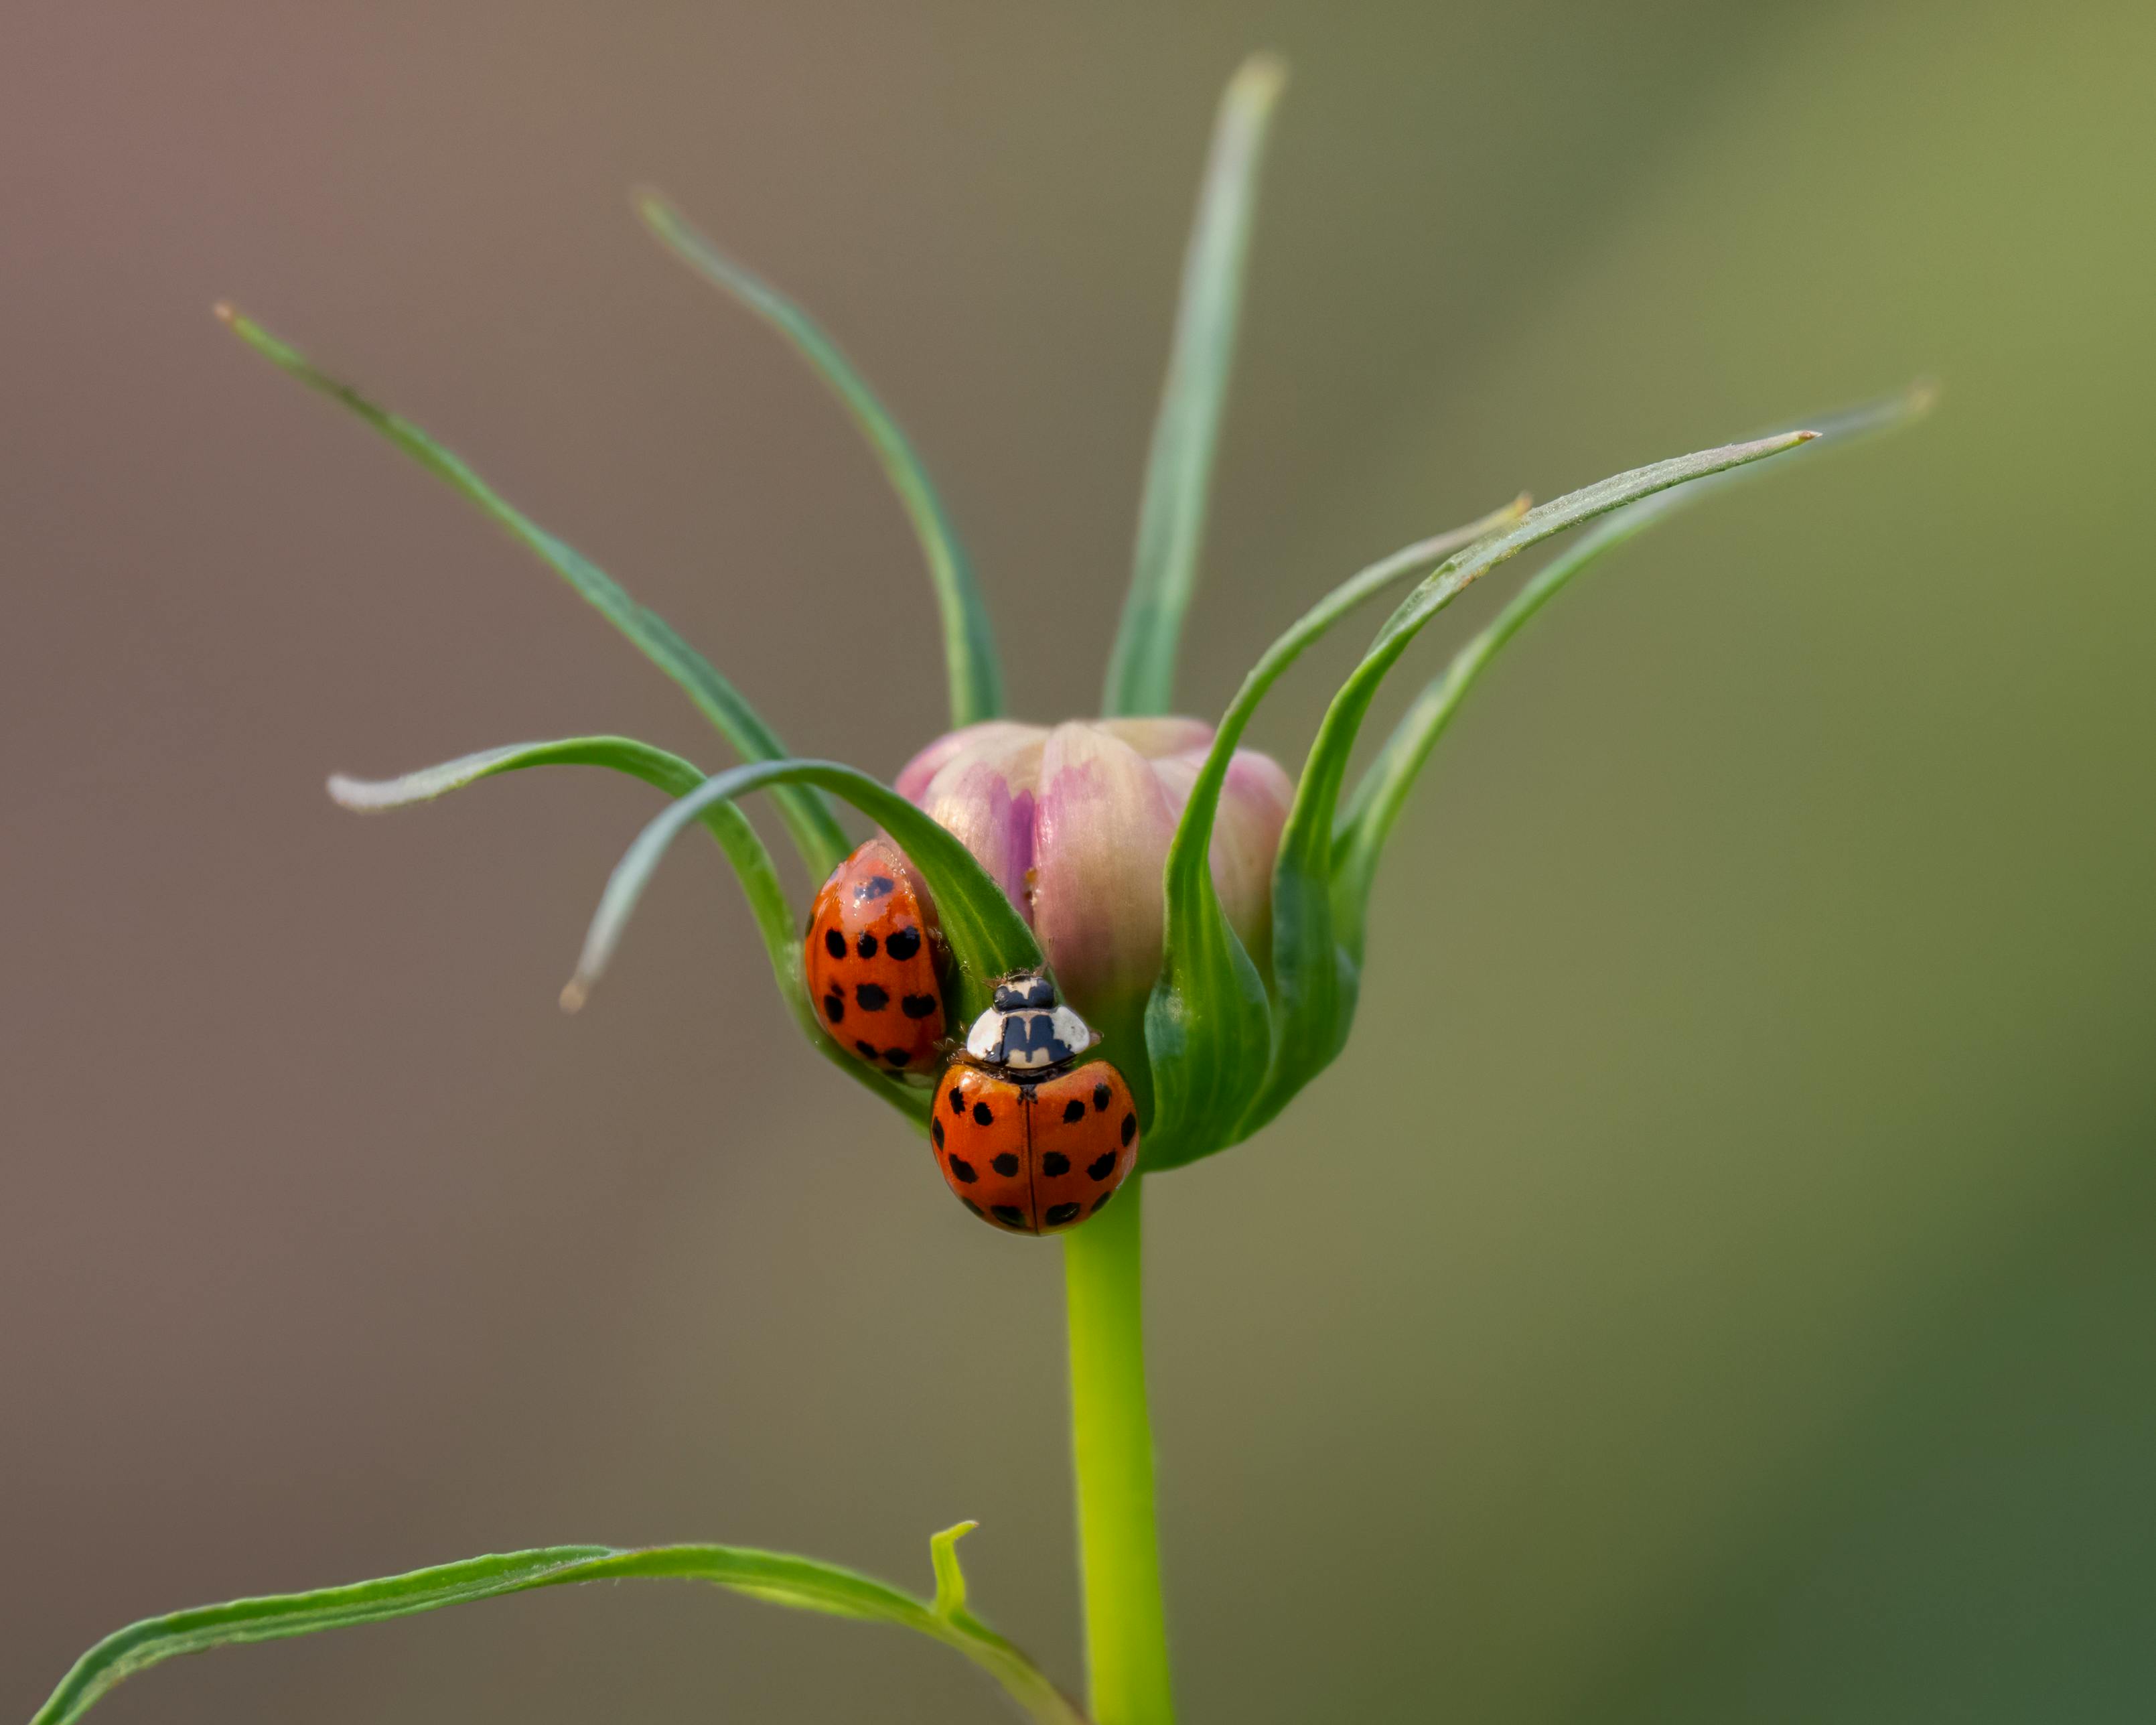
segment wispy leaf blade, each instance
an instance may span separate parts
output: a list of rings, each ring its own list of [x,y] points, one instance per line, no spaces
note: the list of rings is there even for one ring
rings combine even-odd
[[[329,780],[330,795],[343,807],[357,812],[374,813],[425,803],[498,774],[548,765],[593,765],[623,772],[679,798],[706,782],[706,775],[690,762],[635,739],[600,736],[511,745],[483,751],[386,781],[367,781],[340,773]],[[767,847],[742,810],[729,802],[707,808],[700,817],[731,864],[751,907],[783,1001],[812,1045],[834,1065],[926,1130],[927,1101],[921,1093],[884,1076],[840,1048],[827,1033],[807,993],[796,918]]]
[[[549,566],[658,667],[675,681],[735,749],[749,760],[783,757],[786,747],[738,691],[656,614],[642,605],[582,553],[535,523],[501,498],[466,463],[424,431],[316,366],[306,356],[229,307],[219,305],[218,316],[250,347],[289,374],[341,404],[404,453],[449,485]],[[780,812],[810,872],[819,880],[848,852],[844,831],[814,790],[791,787],[780,797]]]
[[[891,1624],[929,1637],[960,1653],[995,1680],[1036,1725],[1084,1725],[1082,1717],[1019,1650],[965,1613],[942,1615],[907,1594],[849,1569],[787,1554],[710,1543],[629,1550],[597,1546],[559,1546],[476,1558],[373,1581],[302,1593],[243,1599],[141,1620],[108,1637],[83,1656],[33,1717],[31,1725],[71,1725],[116,1685],[171,1657],[367,1624],[542,1588],[627,1579],[679,1579],[704,1582],[767,1602],[839,1617]]]
[[[618,863],[592,921],[580,961],[565,997],[580,999],[603,973],[652,874],[674,839],[711,808],[762,788],[790,783],[813,784],[848,802],[886,831],[928,882],[942,932],[957,968],[961,1024],[988,1008],[993,979],[1012,970],[1040,967],[1044,960],[1030,929],[962,842],[898,793],[855,768],[829,762],[793,760],[747,764],[714,776],[650,822]]]
[[[1305,764],[1276,865],[1274,891],[1276,993],[1274,1055],[1265,1081],[1235,1130],[1245,1137],[1267,1121],[1339,1051],[1352,1021],[1359,983],[1359,967],[1341,944],[1332,911],[1332,839],[1342,786],[1360,726],[1385,677],[1423,627],[1471,583],[1502,562],[1567,529],[1672,488],[1774,455],[1815,439],[1807,429],[1703,451],[1622,473],[1531,509],[1519,521],[1450,557],[1400,603],[1332,701]]]
[[[1107,672],[1103,711],[1111,716],[1164,713],[1170,710],[1181,630],[1195,588],[1219,432],[1231,368],[1260,165],[1270,119],[1286,80],[1286,65],[1273,56],[1258,54],[1238,69],[1222,99],[1184,267],[1176,327],[1150,449],[1132,577]]]
[[[1335,832],[1333,900],[1342,943],[1358,967],[1363,955],[1367,906],[1379,858],[1418,774],[1466,696],[1495,657],[1542,608],[1585,568],[1659,521],[1753,476],[1748,466],[1656,494],[1614,512],[1537,572],[1487,626],[1459,650],[1444,673],[1425,687],[1368,768]],[[1920,383],[1895,395],[1809,421],[1819,440],[1797,454],[1807,457],[1848,440],[1904,425],[1928,410],[1936,393],[1929,383]]]
[[[639,214],[664,246],[702,279],[732,295],[780,332],[838,398],[871,447],[908,517],[924,555],[941,613],[953,729],[993,718],[1004,711],[1000,670],[991,624],[970,560],[925,465],[896,421],[837,343],[800,307],[720,249],[661,196],[647,191],[635,200]]]
[[[1164,868],[1165,939],[1163,968],[1147,1010],[1147,1038],[1155,1087],[1144,1154],[1148,1170],[1177,1166],[1225,1147],[1224,1128],[1262,1082],[1270,1058],[1270,1013],[1265,983],[1228,920],[1212,879],[1209,855],[1219,800],[1234,755],[1260,701],[1291,664],[1341,619],[1389,588],[1484,535],[1520,519],[1527,506],[1524,497],[1474,523],[1409,546],[1368,566],[1331,591],[1272,644],[1245,680],[1224,716],[1180,817]]]

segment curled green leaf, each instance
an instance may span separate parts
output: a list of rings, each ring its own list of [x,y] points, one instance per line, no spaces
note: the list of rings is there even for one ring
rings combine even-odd
[[[1333,838],[1333,903],[1342,945],[1358,969],[1363,955],[1368,904],[1381,853],[1422,766],[1469,691],[1501,649],[1583,570],[1657,521],[1751,475],[1750,468],[1739,469],[1653,495],[1611,514],[1532,577],[1495,619],[1457,652],[1445,671],[1422,691],[1367,769]],[[1927,412],[1935,396],[1931,385],[1921,382],[1893,396],[1811,421],[1823,449],[1849,439],[1895,428]]]
[[[1132,577],[1108,666],[1102,711],[1110,716],[1158,714],[1170,711],[1181,631],[1195,587],[1219,432],[1231,369],[1260,169],[1271,116],[1286,77],[1285,64],[1272,55],[1259,54],[1243,63],[1222,97],[1183,271],[1176,326],[1148,459]]]
[[[1270,1014],[1265,984],[1229,922],[1212,880],[1209,854],[1219,802],[1235,750],[1262,699],[1298,656],[1348,614],[1408,577],[1433,566],[1459,548],[1521,519],[1528,506],[1524,496],[1476,521],[1410,545],[1367,567],[1325,595],[1274,642],[1246,677],[1221,720],[1177,826],[1164,868],[1165,937],[1162,972],[1147,1008],[1147,1035],[1155,1085],[1154,1115],[1146,1139],[1146,1166],[1154,1170],[1175,1166],[1225,1147],[1227,1128],[1262,1081],[1270,1058]]]
[[[1036,1725],[1084,1725],[1083,1717],[1018,1648],[963,1610],[947,1614],[883,1583],[844,1568],[788,1554],[712,1544],[685,1544],[634,1550],[585,1545],[560,1546],[470,1559],[382,1579],[295,1594],[241,1599],[141,1620],[109,1636],[83,1655],[34,1717],[31,1725],[71,1725],[117,1684],[169,1658],[227,1645],[284,1638],[375,1622],[536,1589],[606,1580],[684,1579],[706,1583],[767,1602],[835,1616],[896,1625],[952,1648],[991,1676]]]
[[[723,253],[661,196],[647,191],[635,199],[639,215],[665,248],[704,280],[727,293],[777,329],[834,392],[872,447],[921,543],[941,612],[953,728],[997,717],[1002,711],[1001,676],[990,621],[970,561],[927,470],[896,421],[839,346],[806,312],[767,283]]]
[[[968,1519],[931,1536],[932,1563],[936,1585],[932,1608],[938,1616],[954,1619],[966,1615],[967,1584],[955,1547],[959,1540],[978,1527],[978,1522]]]
[[[1670,489],[1782,453],[1812,440],[1818,434],[1801,430],[1684,455],[1612,476],[1530,510],[1519,521],[1450,557],[1403,600],[1331,702],[1303,769],[1276,865],[1274,894],[1276,993],[1273,1061],[1233,1136],[1245,1137],[1270,1119],[1338,1052],[1350,1028],[1359,983],[1359,966],[1341,944],[1332,908],[1333,831],[1342,784],[1361,725],[1384,678],[1423,627],[1471,583],[1502,562],[1568,528]]]
[[[340,774],[329,779],[330,795],[344,808],[369,814],[430,801],[487,778],[535,767],[562,764],[594,765],[624,773],[679,798],[706,781],[696,765],[665,750],[629,738],[599,736],[506,746],[477,752],[389,780],[369,781]],[[782,999],[811,1045],[831,1063],[926,1130],[927,1102],[923,1096],[855,1059],[831,1040],[807,995],[795,917],[768,850],[745,815],[732,803],[718,803],[700,816],[732,865],[756,920]]]
[[[1040,967],[1043,961],[1031,931],[961,841],[891,788],[854,768],[836,762],[798,760],[752,763],[716,775],[673,803],[644,829],[614,869],[591,924],[579,963],[564,998],[579,1001],[603,972],[654,870],[675,838],[708,809],[766,787],[794,783],[815,785],[849,803],[886,830],[930,885],[942,933],[955,962],[962,1023],[988,1008],[993,979],[1013,970]]]
[[[587,557],[509,505],[460,459],[417,426],[384,409],[352,386],[321,371],[306,356],[227,305],[219,305],[217,314],[248,346],[289,374],[341,404],[424,468],[441,478],[547,564],[649,660],[676,682],[733,747],[750,760],[783,757],[785,747],[740,692],[655,613],[641,605]],[[820,880],[846,853],[844,832],[819,795],[806,788],[789,788],[779,794],[780,812],[811,874]]]

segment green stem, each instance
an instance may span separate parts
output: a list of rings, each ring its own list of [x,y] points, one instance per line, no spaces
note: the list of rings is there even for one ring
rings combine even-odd
[[[1142,1310],[1142,1177],[1134,1175],[1097,1219],[1067,1235],[1065,1244],[1075,1471],[1091,1715],[1098,1725],[1173,1725],[1173,1712],[1166,1642],[1155,1507],[1153,1450],[1146,1393]]]

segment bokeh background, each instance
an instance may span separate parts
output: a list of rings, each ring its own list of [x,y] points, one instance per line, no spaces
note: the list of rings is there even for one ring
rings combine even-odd
[[[502,740],[617,729],[722,760],[678,693],[442,487],[237,347],[208,315],[225,295],[432,428],[699,641],[796,745],[887,773],[940,726],[934,628],[903,521],[840,414],[778,341],[662,258],[628,215],[625,188],[648,181],[823,315],[914,429],[976,551],[1026,716],[1090,711],[1120,589],[1183,234],[1216,90],[1251,47],[1291,57],[1184,704],[1207,715],[1306,597],[1380,551],[1477,511],[1936,375],[1944,398],[1920,429],[1739,487],[1604,565],[1517,644],[1437,756],[1382,880],[1363,1023],[1348,1056],[1259,1142],[1153,1187],[1149,1271],[1163,1519],[1182,1694],[1191,1721],[2143,1721],[2156,1712],[2155,578],[2148,548],[2156,12],[2142,3],[1107,5],[11,3],[0,31],[0,1718],[25,1718],[78,1650],[138,1614],[536,1543],[711,1538],[796,1548],[926,1585],[926,1534],[967,1515],[977,1602],[1068,1684],[1080,1681],[1056,1255],[973,1224],[883,1113],[798,1044],[716,859],[683,846],[591,1010],[553,1004],[600,882],[652,803],[602,774],[531,774],[378,822],[334,810],[324,774],[398,771]],[[691,1589],[553,1594],[169,1666],[105,1704],[125,1720],[993,1720],[998,1698],[940,1649]],[[1292,765],[1360,629],[1297,670],[1258,727]],[[1518,578],[1508,571],[1417,651],[1423,672]]]

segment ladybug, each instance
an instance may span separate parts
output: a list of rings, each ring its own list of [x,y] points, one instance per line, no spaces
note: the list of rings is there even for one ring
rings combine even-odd
[[[1034,1235],[1063,1231],[1104,1206],[1136,1164],[1139,1132],[1136,1106],[1123,1076],[1106,1060],[1082,1058],[1101,1039],[1075,1012],[1059,1002],[1052,983],[1040,973],[1021,973],[997,983],[993,1005],[973,1022],[962,1055],[949,1065],[939,1085],[930,1132],[940,1171],[952,1190],[974,1215],[1011,1231]]]
[[[946,1024],[937,967],[940,936],[930,895],[909,862],[890,840],[878,837],[862,845],[834,870],[815,896],[804,942],[803,968],[806,986],[830,1035],[860,1060],[925,1083],[935,1069]]]

